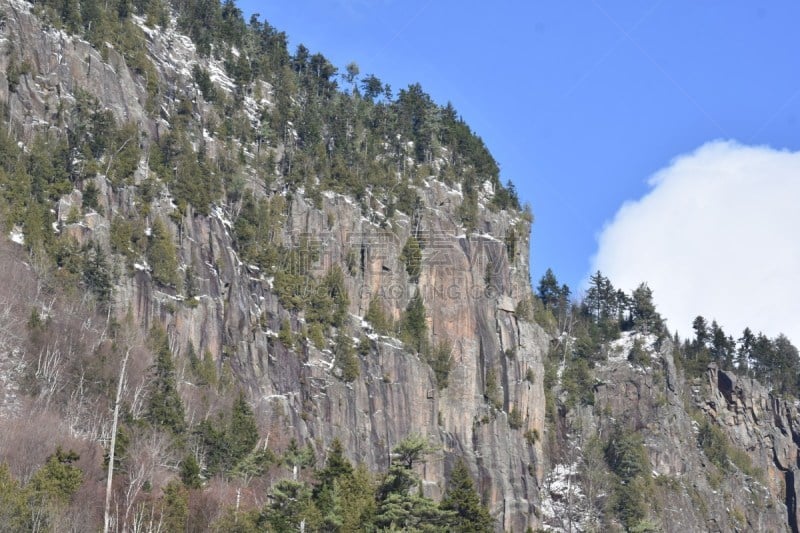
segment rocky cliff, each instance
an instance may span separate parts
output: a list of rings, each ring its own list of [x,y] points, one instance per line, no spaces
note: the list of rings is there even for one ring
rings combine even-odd
[[[479,199],[480,216],[475,231],[465,231],[456,214],[463,192],[432,177],[423,177],[416,190],[422,200],[413,213],[399,213],[388,223],[379,201],[366,210],[349,195],[326,192],[317,206],[300,193],[287,199],[285,223],[278,229],[279,240],[290,247],[311,240],[320,254],[311,266],[314,277],[321,277],[335,265],[345,272],[350,330],[357,343],[364,334],[370,347],[359,359],[360,377],[349,384],[338,377],[333,352],[303,340],[289,347],[276,334],[287,319],[296,333],[304,329],[304,312],[289,313],[273,290],[273,276],[241,261],[231,233],[238,205],[219,201],[208,215],[180,211],[165,188],[154,198],[148,221],[166,220],[177,249],[180,271],[194,270],[197,296],[190,306],[180,292],[153,281],[148,265],[138,263],[117,278],[111,310],[121,321],[129,314],[145,331],[158,321],[166,326],[177,356],[184,357],[190,343],[200,354],[208,351],[219,365],[228,364],[238,380],[247,384],[258,413],[267,423],[269,444],[282,447],[293,437],[322,453],[334,438],[340,439],[351,458],[374,469],[387,468],[392,447],[409,434],[425,435],[436,450],[421,470],[426,494],[441,498],[445,476],[457,456],[465,458],[491,510],[504,529],[521,531],[533,524],[545,467],[541,443],[524,436],[544,433],[542,363],[549,337],[535,324],[516,315],[517,305],[531,296],[528,259],[529,223],[516,211],[490,211],[486,206],[492,186],[487,182]],[[75,220],[69,220],[70,210],[81,207],[82,192],[77,189],[61,198],[55,229],[86,243],[97,240],[108,247],[111,218],[128,216],[138,208],[133,191],[149,177],[145,155],[151,139],[168,131],[181,94],[191,97],[193,119],[203,121],[208,108],[189,74],[193,64],[207,68],[220,91],[231,91],[232,83],[217,60],[199,58],[190,39],[171,28],[156,31],[137,21],[147,38],[147,49],[166,97],[156,118],[147,112],[147,80],[127,67],[125,59],[110,46],[100,52],[85,41],[42,23],[25,1],[5,1],[0,71],[8,73],[13,64],[27,66],[13,85],[0,73],[0,100],[7,103],[7,122],[23,144],[39,133],[67,127],[62,111],[75,105],[78,91],[90,93],[121,122],[136,123],[144,153],[130,185],[115,188],[101,171],[93,180],[100,192],[98,208]],[[395,337],[380,335],[363,319],[372,298],[378,296],[391,317],[398,319],[417,290],[424,301],[430,343],[446,341],[452,346],[449,386],[440,389],[430,366]],[[425,244],[419,279],[412,282],[399,255],[412,231]],[[265,189],[248,163],[243,172],[246,187],[260,196],[286,195],[285,188]],[[193,141],[211,154],[230,149],[210,135]],[[245,111],[271,105],[270,87],[264,84],[261,102],[245,95]],[[487,379],[496,380],[497,399],[486,399]],[[522,426],[510,427],[508,417],[513,409],[521,414]],[[260,121],[254,112],[248,115],[257,129]],[[513,247],[506,237],[515,234]]]
[[[587,531],[621,526],[608,521],[609,500],[613,500],[614,483],[600,473],[608,460],[591,448],[594,443],[612,441],[620,425],[641,435],[647,464],[646,482],[639,486],[649,509],[648,528],[666,531],[797,531],[794,477],[798,449],[792,434],[794,402],[777,398],[755,380],[738,378],[711,365],[703,379],[686,381],[676,363],[676,349],[671,341],[657,342],[655,338],[626,334],[609,346],[608,357],[595,368],[595,404],[570,410],[564,417],[562,453],[553,455],[554,464],[543,485],[544,524],[557,530]],[[637,364],[630,361],[628,356],[637,337],[644,345],[647,356]]]
[[[53,202],[53,231],[80,244],[99,243],[112,259],[115,275],[105,323],[132,321],[143,333],[156,324],[165,325],[173,354],[186,368],[190,350],[209,354],[217,371],[229,370],[246,387],[259,418],[264,446],[283,450],[293,438],[323,455],[334,439],[339,439],[352,460],[385,471],[392,459],[392,448],[410,434],[423,434],[435,450],[419,468],[424,493],[438,500],[456,458],[464,458],[500,530],[598,531],[624,528],[626,484],[642,495],[642,529],[673,531],[797,531],[798,406],[753,381],[711,367],[704,380],[686,381],[669,338],[630,334],[604,345],[592,364],[591,402],[570,402],[561,384],[571,337],[533,322],[528,260],[530,219],[517,209],[490,209],[496,186],[489,180],[479,183],[476,218],[466,225],[460,210],[467,193],[461,183],[441,179],[438,158],[431,157],[425,173],[403,174],[414,144],[402,143],[402,178],[419,198],[406,212],[392,208],[368,189],[358,196],[339,190],[313,195],[302,186],[288,187],[273,166],[292,149],[293,123],[276,139],[221,137],[212,125],[231,118],[205,98],[192,68],[202,68],[217,91],[240,104],[235,118],[254,131],[264,131],[280,96],[267,81],[252,81],[243,88],[229,76],[221,56],[197,54],[195,43],[172,24],[160,29],[133,16],[146,50],[146,62],[135,67],[109,42],[102,49],[49,24],[23,0],[2,0],[0,26],[0,97],[8,130],[26,151],[36,135],[71,134],[70,112],[89,94],[121,124],[134,124],[135,134],[101,160],[94,175],[77,181]],[[257,200],[280,200],[280,223],[264,229],[284,254],[313,249],[304,271],[308,285],[338,268],[344,275],[347,315],[336,333],[352,337],[359,349],[357,378],[344,380],[333,341],[309,341],[309,308],[291,308],[275,286],[277,273],[246,261],[235,231],[247,190]],[[149,162],[154,144],[188,120],[191,149],[211,157],[234,154],[241,164],[234,183],[205,209],[177,202],[164,176],[154,176]],[[0,382],[0,412],[8,419],[20,414],[26,377],[21,337],[7,332],[24,329],[28,302],[45,309],[36,280],[44,269],[25,263],[21,228],[10,226],[3,273],[26,272],[8,280],[26,288],[0,318]],[[165,225],[183,283],[162,283],[145,257],[126,257],[111,245],[114,219],[139,220],[149,238],[158,220]],[[424,355],[364,318],[376,298],[392,321],[399,321],[417,293],[425,306],[426,344],[450,346],[446,387]],[[613,442],[624,442],[644,450],[635,473],[614,472]],[[129,142],[139,147],[130,177],[120,182],[111,176],[112,163]],[[67,425],[74,434],[105,443],[108,436],[106,414],[95,429],[78,431],[81,421]],[[186,398],[190,418],[207,416],[191,403],[198,385],[183,373],[179,392]],[[420,270],[413,276],[403,249],[411,237],[422,244]],[[90,182],[97,192],[92,207],[83,206]],[[34,379],[48,374],[40,357]],[[141,190],[151,190],[144,210]]]

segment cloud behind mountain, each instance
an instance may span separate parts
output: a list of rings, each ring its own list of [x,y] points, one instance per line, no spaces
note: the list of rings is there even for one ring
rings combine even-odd
[[[668,326],[686,336],[691,333],[691,321],[698,315],[717,320],[728,334],[738,338],[745,326],[772,336],[785,332],[795,344],[800,342],[800,153],[743,145],[730,141],[712,141],[687,155],[679,156],[649,179],[650,191],[639,200],[625,203],[600,233],[592,271],[601,270],[618,287],[629,290],[646,280],[653,290],[658,309],[668,320]]]

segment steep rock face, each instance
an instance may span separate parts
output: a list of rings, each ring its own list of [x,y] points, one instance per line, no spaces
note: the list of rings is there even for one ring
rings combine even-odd
[[[138,317],[161,316],[174,323],[179,346],[192,344],[232,359],[236,372],[264,399],[263,405],[278,427],[284,419],[304,438],[323,444],[337,437],[370,466],[386,468],[391,448],[410,433],[423,433],[441,450],[424,465],[424,480],[442,480],[453,456],[469,457],[494,510],[507,528],[524,529],[533,515],[537,479],[529,474],[528,463],[536,464],[541,476],[541,449],[523,438],[527,429],[543,433],[543,396],[541,379],[525,380],[529,368],[540,377],[548,338],[539,327],[516,318],[513,304],[529,292],[523,264],[515,271],[508,267],[504,244],[487,234],[478,236],[453,235],[456,228],[438,213],[424,215],[424,221],[439,228],[423,260],[423,273],[417,285],[410,285],[398,254],[410,231],[402,225],[388,234],[360,216],[359,207],[344,197],[329,195],[320,211],[300,201],[295,201],[285,240],[294,232],[314,235],[323,244],[319,275],[335,264],[344,269],[348,247],[365,251],[364,269],[347,278],[351,319],[359,324],[373,294],[387,295],[383,301],[397,317],[418,288],[423,296],[433,340],[449,339],[454,345],[450,385],[439,391],[431,368],[394,339],[371,334],[372,353],[362,360],[361,378],[349,385],[333,376],[333,354],[309,346],[289,351],[274,339],[282,320],[289,317],[263,279],[258,279],[234,256],[223,216],[195,222],[182,231],[182,257],[201,257],[199,274],[204,294],[196,308],[164,313],[170,297],[154,293],[148,281],[139,280],[122,299],[143,303],[137,312]],[[495,410],[484,398],[488,368],[494,368],[502,395],[502,411]],[[492,253],[499,257],[497,287],[485,288],[484,275]],[[511,430],[506,415],[516,406],[526,423],[522,429]],[[432,496],[441,496],[444,486],[425,486]],[[499,219],[486,222],[495,224],[501,236],[507,221]],[[525,246],[520,246],[520,257],[527,257]]]
[[[184,217],[175,217],[175,205],[165,191],[152,203],[150,219],[166,220],[175,241],[182,270],[191,265],[197,277],[198,302],[188,306],[176,291],[154,283],[145,264],[121,276],[114,291],[114,312],[121,318],[129,313],[145,329],[158,322],[166,324],[175,353],[184,354],[190,342],[201,353],[208,350],[219,364],[225,362],[250,389],[263,416],[270,421],[269,443],[281,444],[296,436],[322,450],[335,438],[341,439],[349,453],[372,468],[386,468],[392,447],[412,432],[426,435],[437,450],[421,468],[427,494],[438,498],[455,457],[465,457],[501,528],[519,531],[538,525],[535,513],[545,466],[541,444],[525,438],[526,431],[544,434],[543,358],[550,339],[540,327],[515,315],[517,304],[530,294],[527,235],[530,227],[518,214],[488,211],[482,197],[477,231],[467,234],[456,220],[462,193],[430,178],[416,188],[423,201],[414,215],[399,213],[388,226],[380,228],[380,209],[366,213],[351,198],[326,192],[319,209],[299,194],[290,201],[281,239],[287,245],[304,236],[320,244],[321,258],[313,267],[318,276],[337,264],[346,274],[351,326],[370,336],[371,352],[360,358],[361,377],[351,384],[336,377],[331,350],[319,351],[308,342],[287,349],[274,334],[289,319],[297,332],[303,324],[303,314],[291,315],[281,307],[270,277],[239,260],[232,237],[232,205],[219,204],[209,216],[196,215],[190,208]],[[146,80],[129,70],[122,56],[110,48],[101,54],[84,41],[40,24],[25,1],[2,1],[7,16],[0,36],[10,52],[0,57],[0,72],[6,72],[11,61],[29,66],[13,88],[7,79],[0,80],[0,99],[8,103],[9,122],[23,140],[50,128],[65,128],[60,111],[74,103],[78,89],[92,94],[122,122],[133,122],[151,137],[168,130],[171,109],[165,107],[155,121],[148,118]],[[372,295],[378,294],[392,316],[398,319],[417,289],[424,300],[431,343],[447,340],[454,346],[449,386],[439,390],[431,367],[395,339],[376,335],[362,319]],[[223,90],[230,90],[218,64],[195,56],[191,42],[173,30],[156,31],[145,28],[152,60],[163,86],[178,89],[191,86],[189,65],[203,63]],[[69,225],[65,212],[82,200],[79,190],[62,199],[59,228],[81,241],[96,240],[107,245],[111,218],[137,209],[131,187],[112,188],[103,175],[97,177],[101,210]],[[412,284],[399,255],[412,230],[426,242],[420,279]],[[487,379],[494,379],[499,394],[493,405],[486,399]],[[504,240],[513,227],[518,237],[513,258]],[[514,409],[522,415],[522,428],[512,429],[507,416]],[[143,160],[133,179],[138,184],[147,176],[147,165]],[[209,154],[220,148],[212,137],[203,140]],[[193,111],[201,117],[205,105],[197,95]],[[244,107],[254,107],[255,101],[247,95]],[[262,186],[253,180],[248,184],[259,193]],[[348,261],[353,254],[358,260],[355,269]]]
[[[541,464],[541,449],[528,443],[523,436],[527,428],[543,432],[543,395],[540,380],[525,381],[528,368],[541,377],[541,359],[547,348],[547,337],[539,327],[516,319],[513,303],[530,290],[524,277],[525,265],[515,272],[501,262],[498,288],[485,289],[483,279],[490,253],[505,258],[505,245],[489,236],[457,236],[434,214],[424,219],[439,225],[436,248],[425,253],[439,255],[436,266],[425,267],[417,286],[409,285],[398,253],[410,230],[402,226],[389,235],[361,217],[358,207],[339,195],[324,199],[322,213],[300,201],[293,203],[292,221],[285,230],[315,234],[323,244],[320,274],[335,264],[344,270],[347,247],[365,250],[364,270],[347,279],[352,321],[359,324],[372,294],[386,294],[385,303],[397,317],[418,288],[423,296],[433,340],[449,339],[454,345],[450,385],[439,391],[431,368],[396,339],[370,334],[372,351],[362,362],[361,378],[350,385],[333,376],[333,354],[309,346],[289,351],[274,339],[282,320],[288,317],[265,281],[254,278],[230,251],[232,247],[223,222],[217,219],[184,228],[182,255],[208,256],[200,276],[209,286],[196,309],[181,309],[165,318],[174,322],[176,336],[221,356],[231,356],[235,370],[263,399],[263,407],[280,427],[282,418],[303,437],[323,445],[337,436],[359,459],[374,467],[386,468],[391,448],[410,433],[423,433],[441,450],[424,465],[424,480],[442,480],[454,456],[468,457],[505,528],[524,529],[533,513],[537,480],[529,474],[528,463]],[[130,301],[142,302],[139,317],[164,314],[163,300],[145,294],[153,288],[146,282],[134,285]],[[494,368],[502,394],[502,410],[496,411],[484,398],[488,368]],[[525,428],[511,431],[506,415],[515,406],[525,419]],[[425,487],[431,496],[440,496],[444,487],[433,484]],[[216,241],[220,243],[190,251],[197,243]],[[514,357],[505,356],[505,350],[515,351]],[[524,246],[519,253],[528,257]]]
[[[744,383],[714,367],[709,369],[706,383],[687,383],[675,365],[672,342],[655,343],[655,338],[624,333],[622,339],[611,343],[607,360],[599,362],[595,370],[595,405],[575,408],[567,416],[566,452],[553,457],[554,467],[545,481],[542,498],[546,525],[555,530],[587,531],[599,527],[621,527],[590,503],[593,499],[607,506],[614,485],[597,481],[598,461],[604,460],[584,453],[593,437],[605,443],[619,424],[643,435],[648,464],[653,471],[646,474],[650,481],[645,490],[652,524],[665,531],[794,531],[792,510],[787,511],[782,483],[784,476],[778,465],[781,453],[787,481],[797,466],[789,459],[796,450],[787,453],[792,434],[781,434],[779,427],[792,428],[785,403],[773,401],[763,388],[749,379]],[[730,448],[723,468],[714,464],[699,441],[705,414],[720,424],[735,448]],[[644,365],[638,365],[627,361],[634,338],[642,339],[649,355]],[[736,449],[747,451],[747,472],[734,465]]]
[[[774,395],[765,387],[755,380],[723,371],[712,365],[708,369],[707,395],[696,398],[700,407],[722,427],[737,446],[747,451],[753,462],[765,472],[765,482],[772,496],[786,504],[786,525],[793,531],[798,531],[798,510],[797,506],[798,484],[798,459],[800,436],[797,403]]]
[[[6,18],[0,42],[5,52],[0,58],[0,99],[7,103],[11,124],[21,128],[23,136],[52,127],[63,127],[58,112],[73,103],[75,94],[79,89],[102,98],[103,104],[114,112],[117,117],[140,124],[144,121],[145,90],[141,81],[133,78],[121,55],[111,48],[106,50],[107,60],[86,41],[67,35],[64,31],[42,25],[36,17],[31,15],[32,4],[22,1],[3,1]],[[8,72],[12,62],[27,66],[28,74],[22,74],[16,87],[9,87]]]

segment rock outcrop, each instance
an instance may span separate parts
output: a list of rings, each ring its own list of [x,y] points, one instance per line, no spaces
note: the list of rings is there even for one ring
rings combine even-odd
[[[648,462],[652,469],[646,495],[651,512],[650,523],[660,531],[796,531],[793,484],[797,449],[792,440],[792,406],[775,398],[753,379],[742,379],[711,366],[706,374],[707,380],[687,383],[675,365],[673,344],[668,339],[659,344],[655,338],[623,333],[623,338],[610,344],[608,358],[595,367],[595,405],[588,407],[578,407],[568,414],[564,450],[574,450],[553,458],[555,465],[546,479],[542,496],[546,525],[556,530],[589,531],[601,527],[615,527],[608,514],[588,501],[600,492],[610,491],[613,484],[596,481],[597,456],[584,452],[594,437],[605,443],[619,424],[634,429],[643,436]],[[701,424],[719,426],[731,441],[717,465],[710,459],[701,442]],[[649,356],[642,366],[627,360],[634,340],[642,341]],[[608,502],[601,494],[599,501]]]
[[[696,396],[696,400],[701,409],[719,424],[737,447],[744,450],[759,470],[764,473],[764,481],[772,497],[785,503],[786,524],[791,531],[798,531],[797,491],[798,457],[800,450],[800,422],[797,401],[779,397],[755,380],[718,369],[714,364],[707,372],[706,396]]]

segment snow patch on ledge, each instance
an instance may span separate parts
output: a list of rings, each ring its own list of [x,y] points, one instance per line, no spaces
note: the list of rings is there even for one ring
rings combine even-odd
[[[16,243],[20,245],[24,245],[25,241],[24,234],[21,227],[15,225],[10,232],[8,236],[11,241]]]
[[[220,206],[215,206],[212,211],[212,214],[227,228],[232,228],[233,225],[230,219],[228,219],[222,207]]]
[[[655,353],[654,345],[657,341],[657,337],[654,334],[644,335],[634,331],[628,331],[621,334],[620,338],[609,343],[608,348],[608,362],[627,362],[629,356],[637,339],[641,344],[641,346],[645,353],[652,357]]]

